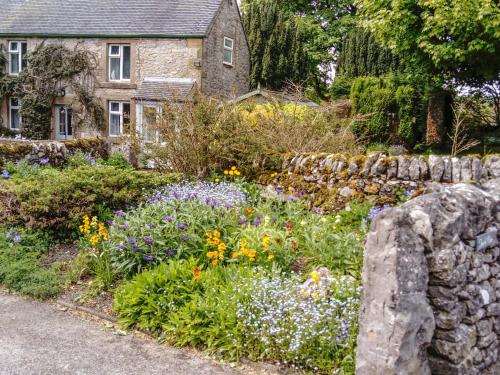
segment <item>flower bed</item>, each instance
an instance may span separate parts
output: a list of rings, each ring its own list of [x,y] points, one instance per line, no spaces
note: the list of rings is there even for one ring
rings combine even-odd
[[[298,191],[278,189],[264,198],[255,185],[244,183],[236,176],[236,182],[190,183],[175,184],[159,190],[142,204],[127,211],[116,211],[113,219],[104,224],[96,218],[87,217],[82,221],[80,247],[91,259],[90,268],[104,288],[121,280],[125,282],[117,289],[115,306],[121,322],[127,327],[139,327],[178,345],[200,346],[214,353],[233,359],[246,356],[256,360],[274,360],[299,368],[321,372],[331,372],[334,368],[350,374],[354,371],[354,355],[357,327],[356,321],[362,260],[362,240],[367,224],[368,205],[353,205],[348,209],[334,214],[324,215],[307,210]]]

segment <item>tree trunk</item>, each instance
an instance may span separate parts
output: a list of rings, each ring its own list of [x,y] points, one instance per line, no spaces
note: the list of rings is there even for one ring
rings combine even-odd
[[[429,101],[428,108],[426,131],[426,144],[430,146],[433,145],[438,146],[442,145],[445,137],[445,119],[446,115],[447,93],[442,90],[438,90],[431,93]]]

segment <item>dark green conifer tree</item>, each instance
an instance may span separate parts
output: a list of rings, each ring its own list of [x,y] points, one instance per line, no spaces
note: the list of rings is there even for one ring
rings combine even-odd
[[[278,0],[245,0],[242,6],[244,24],[247,32],[251,54],[251,85],[254,89],[259,84],[265,87],[277,90],[284,88],[289,81],[302,84],[307,82],[310,64],[308,63],[307,50],[305,43],[305,30],[300,18],[281,7]]]

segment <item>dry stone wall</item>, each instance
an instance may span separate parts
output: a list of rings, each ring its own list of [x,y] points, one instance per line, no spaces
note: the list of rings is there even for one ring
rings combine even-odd
[[[448,183],[468,182],[473,181],[477,182],[500,177],[500,156],[491,156],[481,159],[477,157],[468,157],[454,158],[447,156],[405,156],[390,156],[384,153],[375,153],[367,155],[360,155],[349,158],[342,155],[315,154],[309,155],[297,155],[285,160],[283,166],[283,173],[278,176],[279,182],[285,185],[290,185],[304,192],[318,195],[323,201],[328,194],[329,205],[336,206],[340,202],[359,197],[367,197],[384,198],[393,195],[399,191],[413,191],[421,189],[433,182]],[[322,206],[324,202],[315,202],[315,206]]]
[[[26,160],[31,163],[44,164],[50,164],[56,166],[63,164],[68,156],[76,153],[79,151],[95,156],[106,157],[108,152],[108,146],[106,142],[101,139],[77,139],[63,142],[51,141],[18,140],[6,138],[0,138],[0,167],[8,162],[17,162],[22,160]]]
[[[500,338],[500,177],[478,186],[472,184],[434,185],[431,192],[414,199],[399,207],[383,211],[374,221],[367,238],[363,276],[363,290],[357,353],[357,375],[395,374],[461,374],[465,375],[486,374],[500,374],[499,344]]]

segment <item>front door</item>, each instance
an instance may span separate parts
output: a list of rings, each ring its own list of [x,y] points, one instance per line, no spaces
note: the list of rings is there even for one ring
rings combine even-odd
[[[64,106],[56,106],[56,135],[58,140],[67,140],[73,138],[72,115],[72,111],[70,107]]]

